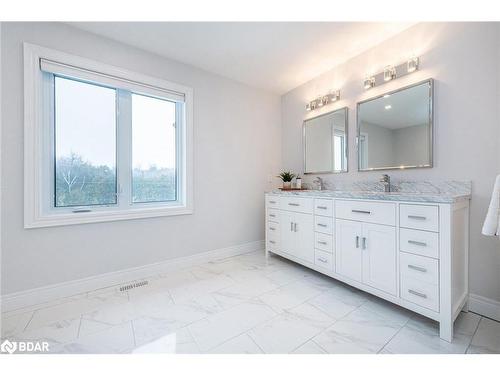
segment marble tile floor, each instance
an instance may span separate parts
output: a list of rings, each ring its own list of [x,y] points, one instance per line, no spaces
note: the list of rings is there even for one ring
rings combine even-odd
[[[150,278],[147,286],[123,292],[114,287],[104,289],[2,314],[2,338],[18,341],[29,340],[49,341],[51,353],[259,353],[325,354],[330,353],[382,353],[386,354],[409,353],[500,353],[500,323],[472,313],[461,313],[455,324],[455,336],[453,342],[449,343],[439,339],[437,323],[277,256],[266,259],[262,250],[224,259]]]

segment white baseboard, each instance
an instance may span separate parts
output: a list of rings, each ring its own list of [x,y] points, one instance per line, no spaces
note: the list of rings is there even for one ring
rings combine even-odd
[[[264,241],[256,241],[238,245],[200,253],[193,255],[127,269],[51,285],[19,292],[8,294],[1,297],[1,311],[6,312],[44,303],[57,299],[71,296],[99,289],[123,284],[136,280],[154,276],[168,271],[180,269],[204,263],[209,261],[233,256],[264,249]]]
[[[498,301],[474,294],[469,294],[469,310],[476,313],[495,320],[500,321],[500,301]]]

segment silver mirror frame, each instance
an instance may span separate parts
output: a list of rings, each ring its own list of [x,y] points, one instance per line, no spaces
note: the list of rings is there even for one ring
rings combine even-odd
[[[302,147],[303,153],[303,175],[326,174],[334,174],[347,173],[349,168],[348,167],[349,162],[348,155],[348,147],[349,134],[348,127],[349,129],[348,116],[349,109],[346,105],[345,107],[338,108],[314,117],[308,118],[303,121]],[[345,170],[336,171],[336,170],[325,171],[311,172],[306,172],[306,123],[309,121],[332,114],[345,109],[345,155],[346,165]],[[332,127],[333,130],[333,124]],[[333,153],[333,147],[332,150]]]
[[[434,98],[434,80],[430,78],[425,80],[406,86],[400,88],[392,91],[386,92],[380,95],[366,99],[357,103],[356,111],[357,125],[356,146],[356,150],[358,169],[359,172],[364,172],[386,170],[395,170],[397,169],[402,170],[420,168],[433,168],[433,135],[434,129],[433,118],[434,110],[433,112],[434,104],[433,102]],[[360,118],[359,114],[360,110],[360,105],[364,103],[384,97],[386,95],[391,95],[404,90],[421,85],[427,83],[429,84],[429,124],[430,128],[429,135],[429,164],[407,166],[381,167],[362,169],[360,163],[361,162],[359,152],[359,141],[361,128],[360,123]]]

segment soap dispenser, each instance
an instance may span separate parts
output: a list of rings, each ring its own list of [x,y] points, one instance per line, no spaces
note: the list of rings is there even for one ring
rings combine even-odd
[[[296,181],[295,185],[296,189],[302,189],[302,179],[299,174],[299,176],[296,177]]]

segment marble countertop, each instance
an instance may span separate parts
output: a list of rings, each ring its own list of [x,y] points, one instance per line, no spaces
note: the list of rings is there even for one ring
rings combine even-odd
[[[267,193],[269,194],[288,195],[321,198],[338,198],[361,199],[397,201],[420,202],[445,203],[453,203],[470,199],[471,195],[470,192],[462,192],[452,191],[435,193],[427,192],[389,192],[389,193],[378,191],[350,191],[328,190],[314,190],[292,191],[273,190]]]

